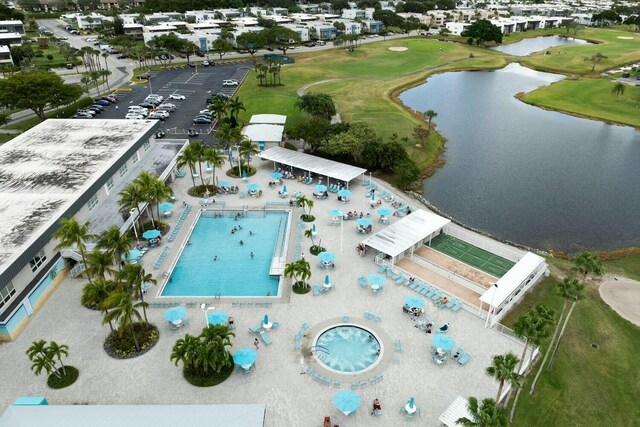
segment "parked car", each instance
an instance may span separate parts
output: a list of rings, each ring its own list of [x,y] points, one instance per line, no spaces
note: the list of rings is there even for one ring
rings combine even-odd
[[[72,63],[68,63],[67,65],[66,63],[66,68],[69,69],[73,69],[75,66],[76,65]]]
[[[202,66],[208,66],[210,65],[209,61],[206,60],[202,62]]]
[[[156,105],[154,103],[148,102],[143,102],[138,105],[141,107],[150,109],[155,108]]]
[[[305,46],[308,47],[315,47],[316,45],[316,43],[312,42],[309,42],[305,43]]]
[[[226,79],[228,80],[223,80],[223,86],[238,86],[239,82],[237,80],[233,79]]]
[[[92,108],[93,108],[97,109],[101,111],[103,111],[105,107],[101,105],[95,103],[90,106]]]
[[[274,48],[270,46],[268,46],[267,45],[266,50],[270,51],[274,51]]]
[[[167,110],[171,112],[175,111],[176,110],[176,106],[174,104],[165,102],[158,106],[158,110]]]
[[[87,42],[91,42],[91,43],[99,41],[96,39],[98,38],[89,37],[84,40]]]
[[[167,118],[162,114],[158,112],[153,112],[147,116],[147,119],[151,119],[163,121]]]
[[[83,119],[92,119],[93,117],[91,114],[87,113],[76,113],[78,114],[74,115],[74,118]]]
[[[225,100],[229,100],[230,99],[230,95],[228,95],[222,92],[219,92],[214,95],[214,98],[221,98]]]
[[[99,114],[103,111],[101,109],[97,108],[99,106],[95,106],[93,105],[86,108],[86,110],[92,111],[96,113],[94,114]]]
[[[196,66],[195,63],[191,62],[188,62],[188,67],[194,68]]]
[[[92,116],[92,117],[96,115],[97,113],[97,112],[87,109],[80,109],[76,111],[76,114],[88,114]]]
[[[109,95],[105,96],[104,95],[101,99],[109,101],[111,103],[116,103],[117,101],[117,99]]]
[[[195,137],[199,135],[199,132],[197,130],[193,129],[189,129],[188,134],[189,137]]]
[[[202,116],[198,117],[195,117],[193,121],[194,124],[211,124],[212,122],[212,120],[206,117]]]
[[[213,112],[209,110],[200,110],[198,114],[198,115],[202,115],[213,116]]]
[[[184,100],[187,98],[183,95],[179,94],[172,94],[167,98],[174,100]]]
[[[128,55],[123,53],[121,53],[116,56],[117,59],[124,59],[128,58]]]
[[[99,99],[95,100],[94,104],[105,106],[109,106],[111,104],[110,102],[103,99]]]
[[[627,78],[631,77],[631,74],[629,73],[623,73],[622,76],[623,78]]]
[[[195,115],[194,120],[203,119],[205,119],[211,121],[212,121],[212,117],[211,117],[207,115],[200,114],[196,116]]]

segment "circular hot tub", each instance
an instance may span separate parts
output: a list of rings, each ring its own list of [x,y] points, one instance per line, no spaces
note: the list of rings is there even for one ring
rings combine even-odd
[[[334,372],[346,374],[359,374],[375,366],[380,360],[382,349],[380,341],[373,332],[355,325],[336,325],[328,328],[321,332],[316,339],[313,348],[314,357],[325,367]]]

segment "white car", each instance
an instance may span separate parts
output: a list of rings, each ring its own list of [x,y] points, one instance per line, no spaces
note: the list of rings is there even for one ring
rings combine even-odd
[[[147,117],[147,119],[164,120],[166,119],[166,116],[160,112],[152,112],[154,113],[150,113]]]
[[[125,119],[130,120],[140,120],[144,119],[144,116],[140,114],[132,113],[128,113],[125,117]]]
[[[231,79],[227,79],[229,80],[223,80],[223,86],[238,86],[239,82],[237,80]]]
[[[96,38],[95,38],[90,37],[84,40],[87,42],[97,42],[97,38]]]
[[[184,100],[187,98],[183,95],[179,94],[172,94],[167,98],[174,100]]]
[[[168,118],[170,116],[170,112],[166,110],[157,110],[153,112],[150,114],[162,115],[164,118]]]

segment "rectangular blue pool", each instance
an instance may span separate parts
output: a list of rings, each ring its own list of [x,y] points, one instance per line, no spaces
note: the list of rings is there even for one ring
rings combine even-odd
[[[226,212],[223,217],[214,217],[214,213],[205,211],[199,218],[160,296],[254,296],[261,297],[278,295],[279,282],[280,276],[271,276],[270,272],[274,251],[278,245],[276,256],[287,256],[281,253],[287,233],[288,221],[288,212],[248,211],[245,216],[236,220],[233,213]],[[230,233],[234,227],[239,228],[234,234]]]

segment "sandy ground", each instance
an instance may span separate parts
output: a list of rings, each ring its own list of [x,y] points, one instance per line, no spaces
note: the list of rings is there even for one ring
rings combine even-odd
[[[408,50],[408,48],[406,47],[390,47],[388,48],[390,51],[399,52],[403,52]]]
[[[624,40],[632,40],[633,38],[634,37],[623,36],[619,36],[616,38]]]
[[[498,279],[471,266],[426,246],[425,246],[415,251],[415,254],[442,267],[486,288],[490,287],[492,283],[496,282]]]
[[[624,318],[628,320],[636,325],[640,326],[640,282],[626,278],[619,277],[618,280],[610,278],[602,283],[599,289],[600,296],[608,305]]]

